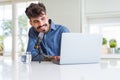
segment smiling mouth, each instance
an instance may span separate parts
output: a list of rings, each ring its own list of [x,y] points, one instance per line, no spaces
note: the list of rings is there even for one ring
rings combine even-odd
[[[39,29],[42,27],[47,26],[47,24],[43,24],[45,25],[39,26],[36,28]]]

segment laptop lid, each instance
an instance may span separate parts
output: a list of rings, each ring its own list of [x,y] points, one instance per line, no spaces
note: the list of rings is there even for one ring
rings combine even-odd
[[[59,64],[72,64],[87,63],[96,63],[100,61],[100,57],[102,44],[102,35],[98,34],[89,34],[73,33],[64,33],[62,34],[61,47],[60,62]]]

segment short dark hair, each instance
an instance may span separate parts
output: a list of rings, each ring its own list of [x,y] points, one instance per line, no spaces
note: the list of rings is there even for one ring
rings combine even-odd
[[[43,11],[46,15],[46,9],[44,4],[39,2],[37,3],[32,3],[27,7],[25,12],[28,18],[30,19],[32,17],[37,17],[43,14]]]

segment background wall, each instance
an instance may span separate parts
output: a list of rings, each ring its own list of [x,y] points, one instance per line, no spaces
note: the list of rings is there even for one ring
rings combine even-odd
[[[99,17],[103,16],[105,17],[109,16],[107,17],[114,16],[112,17],[119,16],[120,16],[120,0],[85,0],[85,12],[86,16]]]
[[[88,13],[92,13],[105,12],[118,11],[120,11],[120,0],[85,0],[86,2],[86,12]]]
[[[86,27],[87,25],[87,21],[85,20],[90,18],[107,17],[118,17],[116,18],[120,17],[120,0],[51,0],[53,1],[49,0],[38,0],[38,1],[45,3],[49,17],[49,18],[53,19],[55,23],[61,24],[68,27],[69,28],[71,32],[85,32]],[[0,4],[7,3],[7,2],[16,1],[21,2],[25,0],[0,0],[1,1]],[[31,1],[35,1],[33,0],[28,0]],[[6,2],[3,2],[4,1]],[[1,3],[2,2],[4,3]]]
[[[53,19],[55,23],[61,24],[68,27],[69,28],[71,32],[81,32],[81,28],[80,27],[82,23],[81,20],[81,0],[69,0],[71,1],[67,0],[51,0],[53,1],[49,0],[42,0],[42,2],[44,2],[46,6],[49,17],[49,18]]]
[[[47,0],[42,0],[42,2],[44,2],[47,8],[47,10],[49,17],[53,19],[55,23],[62,24],[66,26],[70,29],[71,32],[86,32],[87,28],[88,28],[87,21],[90,18],[97,18],[114,17],[120,17],[120,0],[69,0],[71,1],[67,0],[51,0],[53,1]]]

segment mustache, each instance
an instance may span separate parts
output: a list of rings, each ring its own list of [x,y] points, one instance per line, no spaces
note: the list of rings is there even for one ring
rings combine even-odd
[[[47,24],[43,24],[42,26],[38,26],[37,29],[38,29],[44,26],[47,26]]]

